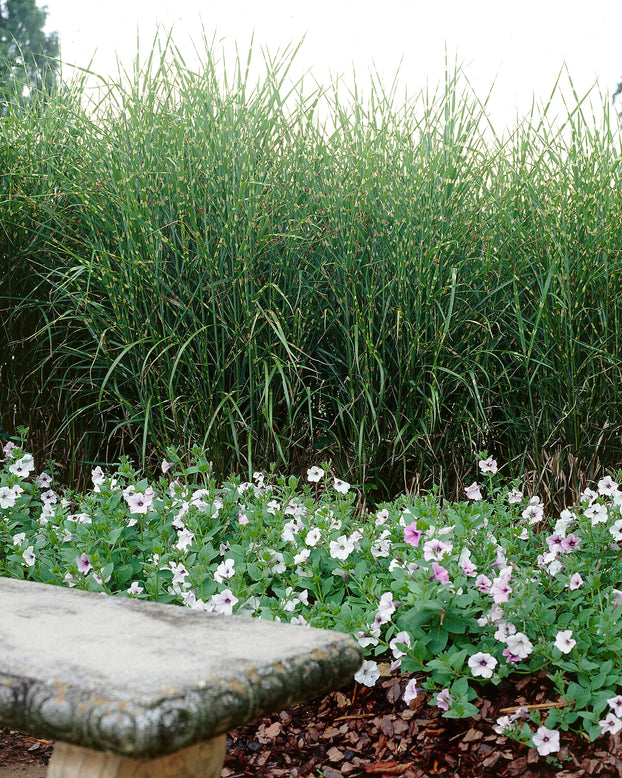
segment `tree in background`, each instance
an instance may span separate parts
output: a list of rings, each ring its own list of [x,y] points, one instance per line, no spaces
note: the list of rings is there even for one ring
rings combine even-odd
[[[57,32],[46,35],[43,29],[47,15],[47,8],[38,8],[35,0],[0,0],[0,114],[3,105],[12,100],[27,101],[29,94],[36,90],[50,92],[57,86],[59,62],[54,60],[59,55],[59,40]]]

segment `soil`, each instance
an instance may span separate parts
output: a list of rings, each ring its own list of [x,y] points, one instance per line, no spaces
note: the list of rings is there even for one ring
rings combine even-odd
[[[620,734],[603,736],[592,743],[577,733],[561,733],[561,751],[548,757],[540,757],[535,749],[524,746],[494,732],[495,719],[519,705],[538,705],[545,721],[547,709],[561,702],[551,691],[545,677],[516,678],[500,687],[481,687],[481,697],[474,701],[480,713],[466,720],[443,719],[441,710],[428,704],[430,698],[421,693],[408,706],[401,699],[410,675],[383,677],[372,689],[355,683],[341,690],[239,728],[228,734],[226,755],[222,778],[244,778],[248,776],[279,778],[316,778],[321,770],[325,778],[358,778],[362,776],[420,778],[443,776],[450,778],[506,778],[556,775],[560,778],[586,776],[617,777],[622,775],[622,741]],[[0,728],[0,778],[42,778],[54,743],[7,728]]]

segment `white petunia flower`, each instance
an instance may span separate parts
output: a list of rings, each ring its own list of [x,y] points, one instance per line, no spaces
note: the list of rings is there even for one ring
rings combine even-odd
[[[395,659],[398,659],[407,654],[398,646],[403,645],[408,648],[411,648],[411,638],[408,632],[403,631],[397,633],[394,638],[390,641],[389,646]]]
[[[331,557],[335,559],[346,560],[354,549],[354,543],[346,535],[342,535],[335,541],[330,541],[329,552]]]
[[[372,544],[370,548],[371,553],[375,558],[386,557],[390,555],[391,548],[390,531],[385,529],[380,536]]]
[[[558,631],[554,644],[559,651],[567,655],[577,643],[572,637],[572,630]]]
[[[560,747],[560,736],[558,731],[556,730],[549,729],[541,725],[532,737],[533,744],[536,748],[540,756],[544,756],[559,751]]]
[[[609,712],[604,720],[600,720],[599,724],[601,727],[601,734],[609,733],[613,735],[617,734],[622,728],[622,720],[616,716],[613,712]]]
[[[499,641],[505,643],[510,636],[516,634],[516,628],[514,624],[505,622],[506,621],[501,621],[497,623],[497,629],[494,634],[494,638]]]
[[[582,501],[588,501],[591,505],[599,496],[597,492],[587,487],[580,495]]]
[[[93,469],[91,475],[93,484],[95,488],[94,490],[98,492],[100,491],[99,487],[105,483],[105,475],[101,467],[97,465],[97,467]]]
[[[606,476],[598,481],[598,491],[600,495],[607,496],[611,496],[615,494],[618,490],[618,484],[612,480],[611,476]]]
[[[468,664],[474,677],[492,678],[495,666],[498,664],[496,659],[491,654],[483,652],[479,652],[469,657]]]
[[[361,666],[354,676],[354,679],[359,683],[369,687],[373,687],[380,676],[380,672],[376,662],[371,660],[364,660]]]
[[[376,619],[379,624],[383,624],[389,622],[396,609],[396,605],[393,601],[393,596],[392,592],[385,592],[380,598]]]
[[[41,472],[37,477],[36,481],[40,488],[47,489],[49,488],[52,482],[52,478],[47,472]]]
[[[279,574],[283,573],[286,569],[286,565],[284,561],[284,557],[282,553],[271,550],[270,568],[273,574]]]
[[[523,498],[523,494],[519,489],[513,488],[508,494],[507,499],[509,504],[513,504],[520,503]]]
[[[334,480],[334,487],[336,491],[342,494],[346,494],[350,488],[350,484],[347,482],[335,477]]]
[[[622,519],[618,519],[620,520],[615,521],[611,527],[609,527],[609,531],[615,541],[622,541]]]
[[[309,482],[318,482],[322,479],[326,472],[322,468],[315,466],[313,466],[307,470],[307,478]]]
[[[528,506],[522,512],[521,516],[529,521],[529,524],[535,524],[542,520],[544,513],[544,507],[537,496],[530,499]]]
[[[468,499],[475,501],[483,500],[479,484],[477,482],[473,482],[471,485],[465,488],[465,492]]]
[[[233,607],[237,604],[238,600],[229,589],[226,589],[221,592],[213,594],[211,598],[211,603],[216,612],[226,615],[232,615]]]
[[[389,513],[386,508],[377,512],[375,522],[376,526],[380,526],[386,523],[389,518]]]
[[[416,678],[412,678],[408,683],[405,690],[403,697],[405,703],[408,704],[417,697],[418,694],[421,689],[417,688]]]
[[[514,656],[517,656],[523,659],[530,655],[533,651],[534,646],[526,635],[520,632],[515,632],[517,633],[509,635],[506,641],[506,645]]]
[[[222,583],[235,575],[234,559],[228,557],[225,561],[219,564],[214,574],[214,578],[218,583]]]
[[[617,696],[607,699],[608,704],[613,710],[613,711],[617,717],[622,717],[622,695],[615,695]]]
[[[294,519],[285,523],[282,530],[281,535],[281,539],[285,542],[291,542],[295,543],[296,539],[295,537],[299,530],[300,529],[298,524]]]
[[[608,519],[608,511],[606,506],[599,503],[594,503],[587,508],[584,512],[584,516],[590,518],[592,526],[594,526],[599,523],[605,523]]]
[[[34,553],[34,547],[30,544],[22,553],[22,557],[26,565],[30,567],[33,566],[36,560],[36,557]]]
[[[5,509],[14,507],[16,503],[17,497],[13,489],[6,486],[2,486],[4,487],[0,487],[0,508]]]
[[[498,468],[497,463],[492,457],[488,457],[487,459],[478,461],[478,464],[481,471],[483,473],[489,472],[494,475],[498,472]]]
[[[312,547],[316,546],[321,538],[321,530],[317,527],[312,528],[307,534],[305,538],[305,544]]]
[[[31,454],[25,454],[17,460],[9,467],[9,471],[20,478],[27,478],[34,469],[34,460]]]

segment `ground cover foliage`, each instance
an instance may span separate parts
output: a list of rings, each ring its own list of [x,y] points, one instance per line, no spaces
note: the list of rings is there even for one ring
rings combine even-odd
[[[310,467],[304,480],[256,471],[251,482],[214,480],[210,463],[200,457],[189,467],[170,449],[157,481],[150,482],[125,459],[109,472],[94,467],[89,490],[81,493],[58,487],[49,471],[38,472],[23,438],[6,444],[0,474],[0,575],[179,605],[205,611],[251,616],[352,633],[367,654],[354,679],[360,686],[375,688],[385,678],[409,673],[406,684],[396,676],[391,701],[420,706],[423,697],[447,721],[482,716],[482,685],[519,690],[522,676],[546,682],[544,703],[518,701],[487,724],[489,731],[531,748],[534,756],[557,768],[562,748],[579,736],[591,741],[622,731],[622,571],[619,559],[622,537],[622,490],[610,476],[582,493],[580,503],[555,515],[536,497],[500,480],[496,461],[484,453],[478,461],[479,481],[469,485],[461,502],[442,501],[435,492],[419,497],[405,496],[378,506],[374,513],[358,513],[351,484],[328,472],[328,464]]]
[[[568,114],[556,123],[545,105],[503,138],[486,123],[485,102],[469,92],[461,72],[448,70],[446,83],[405,103],[373,77],[364,96],[336,84],[310,89],[286,80],[293,53],[266,60],[266,73],[255,84],[242,57],[227,69],[208,45],[201,67],[190,69],[169,40],[161,62],[156,50],[128,77],[107,85],[96,107],[78,78],[45,103],[0,119],[0,304],[4,312],[0,337],[0,422],[12,433],[20,423],[31,425],[35,449],[62,462],[71,483],[90,474],[79,463],[111,462],[127,451],[148,468],[164,445],[206,449],[220,478],[277,464],[283,471],[301,473],[319,459],[330,458],[340,473],[379,499],[433,483],[454,496],[473,450],[490,449],[517,473],[533,472],[551,494],[581,487],[618,461],[620,426],[620,259],[622,211],[618,135],[604,99],[602,121],[591,122],[581,98],[569,89]]]

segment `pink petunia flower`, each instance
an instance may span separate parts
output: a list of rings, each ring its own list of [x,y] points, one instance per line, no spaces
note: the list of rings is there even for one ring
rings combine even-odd
[[[506,662],[510,664],[515,664],[521,662],[521,657],[517,655],[512,652],[511,648],[507,647],[502,651],[502,655],[506,658]]]
[[[443,585],[447,585],[450,583],[450,579],[448,571],[444,567],[440,566],[437,562],[432,562],[433,572],[430,576],[430,580],[435,580]]]
[[[486,594],[490,592],[492,581],[486,576],[480,573],[477,577],[475,581],[475,587],[481,592]]]
[[[404,541],[414,547],[418,546],[422,533],[417,527],[416,522],[414,522],[404,527]]]
[[[423,554],[426,561],[436,560],[437,561],[441,561],[445,555],[451,554],[452,550],[452,543],[448,541],[442,541],[437,538],[433,538],[430,540],[425,542],[423,548]]]
[[[466,577],[475,577],[477,572],[477,568],[475,564],[473,564],[469,559],[465,559],[460,562],[460,566],[463,573]]]
[[[448,688],[444,688],[442,691],[437,694],[436,699],[436,705],[440,710],[448,711],[454,699],[450,692]]]
[[[79,572],[85,575],[89,572],[92,568],[89,558],[86,553],[82,553],[79,557],[76,558],[77,568]]]
[[[563,553],[571,553],[574,551],[579,550],[580,546],[580,538],[572,533],[565,537],[562,541],[560,545],[560,551]]]
[[[509,584],[507,576],[501,575],[494,579],[490,588],[490,592],[496,604],[508,602],[509,596],[513,590]]]

